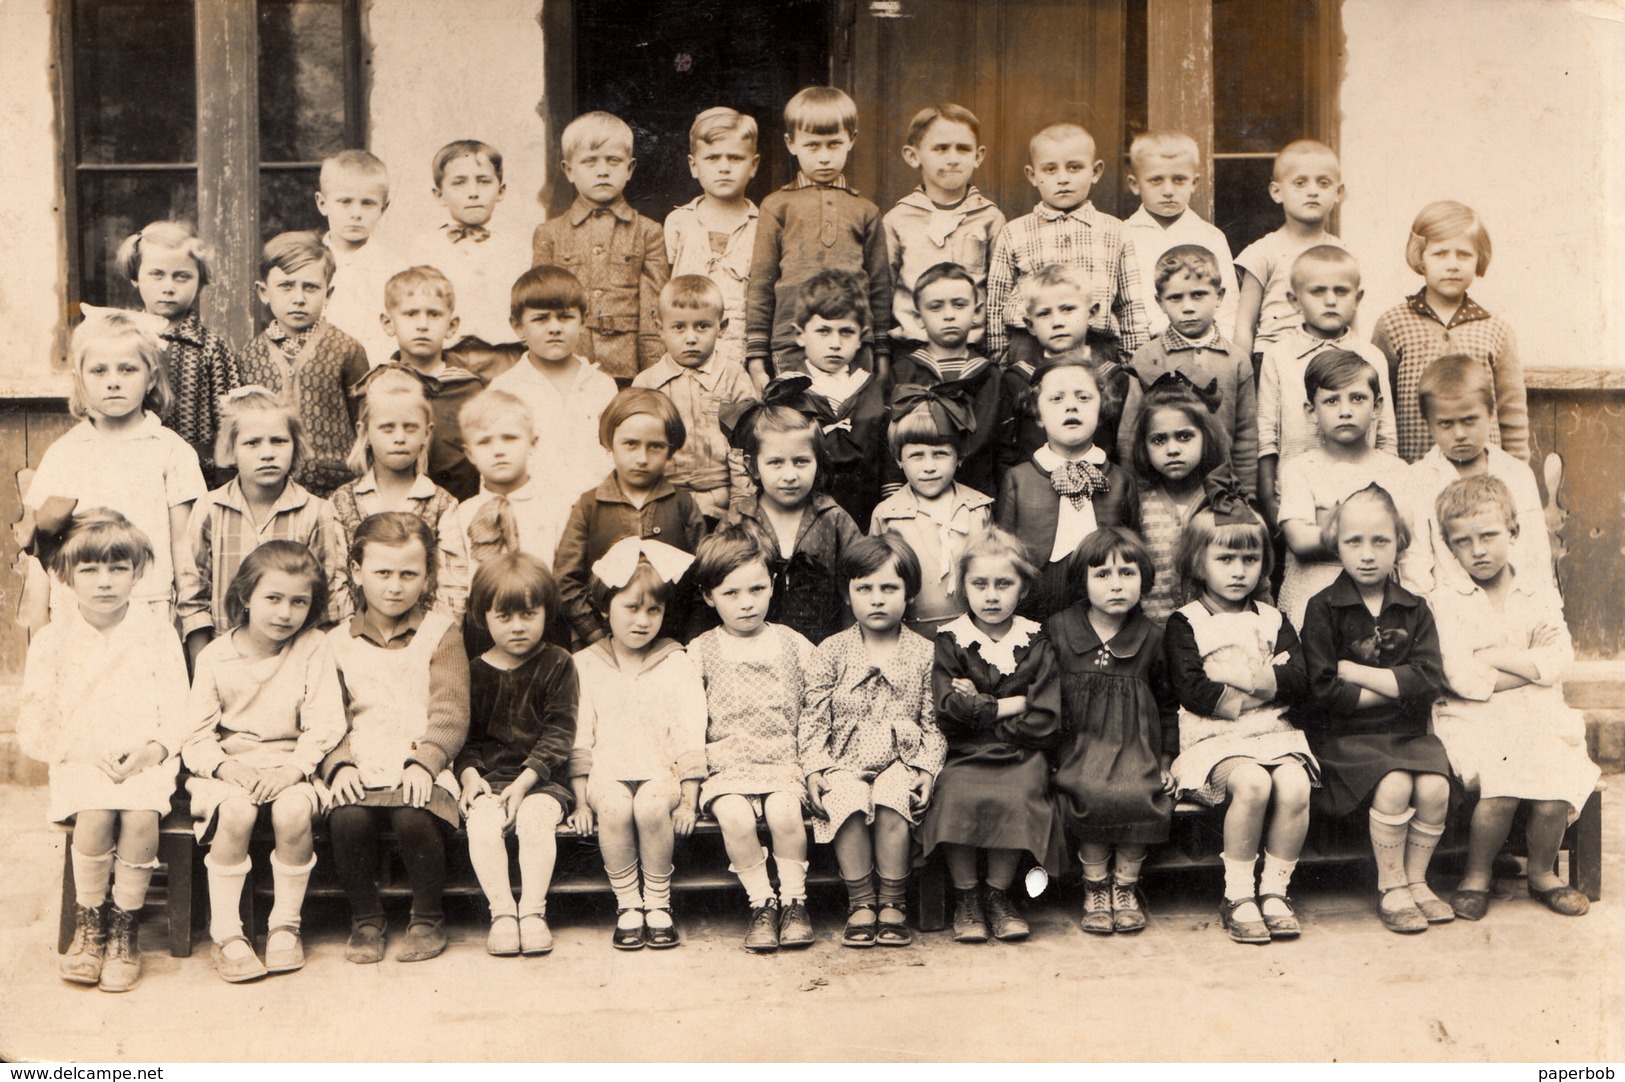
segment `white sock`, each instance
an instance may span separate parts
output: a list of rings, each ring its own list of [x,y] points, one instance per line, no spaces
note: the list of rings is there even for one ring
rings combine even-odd
[[[1221,853],[1224,870],[1224,895],[1227,901],[1239,901],[1255,898],[1254,874],[1257,861],[1256,856],[1244,858],[1234,858]]]
[[[1296,860],[1288,861],[1271,854],[1266,849],[1263,867],[1260,875],[1259,894],[1268,894],[1287,895],[1290,881],[1297,864]]]
[[[113,868],[114,855],[111,850],[101,855],[85,854],[74,848],[71,852],[76,900],[78,905],[88,908],[98,908],[106,901]]]
[[[127,912],[136,912],[142,908],[154,872],[160,865],[156,858],[142,864],[128,863],[120,857],[116,859],[113,872],[112,895],[115,905]]]
[[[805,901],[807,896],[806,887],[806,880],[809,862],[805,860],[796,860],[776,855],[774,859],[778,871],[780,883],[779,895],[781,902],[788,903],[792,901]]]
[[[205,857],[210,905],[210,937],[217,944],[244,934],[240,911],[241,895],[252,866],[250,859],[246,858],[239,864],[230,866],[219,864],[211,853]]]
[[[519,841],[519,860],[522,888],[519,910],[520,916],[535,915],[545,916],[547,897],[555,867],[557,847],[556,832],[562,809],[556,800],[544,794],[532,794],[523,801],[516,822],[516,831]]]
[[[1407,882],[1412,885],[1413,896],[1421,895],[1431,900],[1435,897],[1427,886],[1426,881],[1427,871],[1446,825],[1442,822],[1435,824],[1425,823],[1418,817],[1413,817],[1409,826],[1404,858],[1404,868]]]
[[[301,929],[301,913],[311,874],[316,864],[314,852],[308,861],[302,865],[291,866],[283,864],[273,851],[269,859],[273,881],[273,903],[268,922],[270,928],[288,927],[297,932]]]
[[[617,869],[606,867],[606,873],[610,881],[618,908],[625,910],[642,910],[645,906],[643,896],[639,888],[639,860],[634,856],[632,863],[623,868]]]
[[[1377,889],[1384,891],[1406,885],[1405,851],[1414,809],[1408,808],[1400,813],[1391,815],[1372,808],[1368,813],[1369,829],[1378,876]]]
[[[1098,882],[1107,880],[1109,871],[1110,857],[1097,863],[1088,861],[1080,855],[1080,862],[1082,863],[1084,878],[1089,881]]]
[[[511,885],[508,849],[503,833],[504,819],[499,802],[482,799],[469,813],[465,824],[471,863],[481,888],[487,899],[492,917],[518,915]]]
[[[766,904],[774,898],[767,867],[768,852],[765,847],[761,849],[758,862],[743,868],[730,863],[729,870],[736,874],[745,890],[751,907],[756,907]]]

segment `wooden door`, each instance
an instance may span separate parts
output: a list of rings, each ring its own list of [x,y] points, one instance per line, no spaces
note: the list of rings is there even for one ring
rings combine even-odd
[[[1125,0],[893,0],[852,5],[850,82],[863,128],[847,176],[885,211],[918,182],[900,156],[910,119],[922,107],[944,101],[959,103],[979,116],[988,153],[974,183],[1011,218],[1030,212],[1037,196],[1023,175],[1028,141],[1039,129],[1059,121],[1079,122],[1093,134],[1106,171],[1091,196],[1096,206],[1113,214],[1132,207],[1119,206],[1124,142]]]

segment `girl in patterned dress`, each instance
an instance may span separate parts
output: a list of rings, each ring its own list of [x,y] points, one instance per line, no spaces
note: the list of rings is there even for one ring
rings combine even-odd
[[[947,758],[918,836],[925,855],[941,845],[957,896],[953,922],[955,940],[984,943],[990,934],[1003,942],[1024,939],[1030,932],[1008,894],[1023,852],[1052,873],[1060,870],[1063,833],[1049,790],[1049,751],[1060,729],[1060,684],[1050,643],[1038,624],[1015,613],[1036,572],[1022,544],[1013,534],[994,528],[966,548],[958,570],[970,611],[942,627],[935,639],[933,697],[938,723],[948,744]],[[985,853],[986,877],[979,882],[978,861]]]
[[[1307,681],[1297,636],[1282,614],[1264,601],[1273,550],[1267,529],[1232,478],[1210,478],[1208,506],[1197,512],[1186,529],[1177,552],[1177,568],[1198,596],[1169,617],[1163,638],[1168,670],[1179,696],[1179,755],[1171,766],[1177,796],[1211,806],[1230,804],[1224,819],[1224,900],[1220,921],[1233,940],[1249,944],[1298,936],[1301,930],[1286,891],[1307,833],[1310,791],[1317,770],[1305,737],[1285,718],[1285,709],[1307,695]],[[1261,841],[1265,844],[1263,874],[1255,891],[1255,870]],[[1264,818],[1274,808],[1267,835]]]
[[[1198,389],[1179,371],[1164,372],[1146,391],[1135,420],[1131,448],[1131,465],[1140,485],[1140,532],[1154,565],[1152,584],[1144,590],[1141,603],[1144,614],[1160,624],[1186,600],[1185,583],[1175,567],[1175,554],[1181,535],[1202,499],[1204,479],[1227,458],[1227,441],[1212,412],[1218,406],[1216,385],[1204,390]]]
[[[1127,528],[1111,527],[1092,532],[1078,548],[1078,566],[1085,578],[1085,598],[1045,622],[1045,630],[1055,651],[1062,683],[1063,729],[1052,786],[1067,828],[1078,842],[1086,889],[1082,929],[1093,934],[1134,933],[1144,930],[1146,919],[1137,880],[1149,845],[1167,839],[1173,806],[1171,765],[1177,749],[1177,700],[1166,673],[1160,628],[1142,613],[1139,603],[1143,587],[1153,581],[1154,570],[1143,544]]]
[[[803,816],[804,781],[797,744],[806,674],[812,662],[813,646],[793,629],[765,621],[773,590],[766,555],[755,532],[735,525],[700,542],[693,578],[706,604],[717,612],[721,626],[701,634],[687,647],[705,683],[709,719],[706,746],[709,774],[700,791],[700,808],[718,820],[733,870],[747,893],[751,911],[744,947],[753,953],[810,946],[814,938],[806,907],[807,839]],[[758,840],[758,821],[767,822],[780,886],[776,897],[768,875],[767,853]]]
[[[947,748],[935,721],[931,694],[932,646],[928,640],[902,626],[903,610],[920,588],[920,565],[912,550],[894,533],[858,540],[841,560],[841,571],[856,624],[819,645],[809,670],[800,737],[800,754],[818,843],[834,843],[836,859],[849,896],[849,914],[841,943],[850,947],[906,946],[914,941],[906,921],[905,893],[910,862],[911,828],[928,803]]]

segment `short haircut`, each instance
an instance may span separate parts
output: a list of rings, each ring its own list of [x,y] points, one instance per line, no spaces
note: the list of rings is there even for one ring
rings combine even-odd
[[[150,375],[149,386],[141,406],[161,416],[167,413],[173,404],[174,398],[157,335],[141,321],[149,318],[121,310],[107,310],[85,319],[74,330],[70,338],[69,359],[73,378],[68,403],[72,416],[86,418],[90,411],[87,392],[83,380],[83,367],[91,346],[100,345],[126,350],[145,364]]]
[[[1133,531],[1121,526],[1106,526],[1093,531],[1080,544],[1075,553],[1078,567],[1086,580],[1088,569],[1104,566],[1114,557],[1123,562],[1134,563],[1140,570],[1142,596],[1151,590],[1155,577],[1154,561],[1144,543]]]
[[[1049,125],[1033,135],[1029,141],[1029,159],[1035,156],[1037,145],[1041,142],[1060,142],[1080,136],[1089,139],[1092,148],[1091,153],[1098,154],[1098,147],[1092,134],[1081,125],[1073,122],[1061,122]]]
[[[1321,541],[1324,548],[1335,555],[1338,551],[1338,540],[1343,509],[1352,504],[1372,504],[1384,511],[1394,524],[1396,549],[1402,552],[1408,548],[1412,540],[1410,530],[1392,495],[1374,481],[1336,504],[1328,514],[1321,530]]]
[[[1171,159],[1188,156],[1196,169],[1200,169],[1200,151],[1194,138],[1183,132],[1171,130],[1150,130],[1134,136],[1129,149],[1130,170],[1137,178],[1140,174],[1143,162],[1152,158]]]
[[[618,587],[612,587],[590,573],[587,595],[589,605],[598,616],[607,618],[609,606],[614,597],[622,593],[637,592],[644,594],[652,602],[666,607],[675,596],[677,583],[665,580],[647,559],[640,555],[632,574],[626,583]],[[663,617],[661,630],[667,630]]]
[[[1413,222],[1405,250],[1407,264],[1417,274],[1423,274],[1422,253],[1428,244],[1465,235],[1473,245],[1477,254],[1475,277],[1484,276],[1490,264],[1492,252],[1491,239],[1481,218],[1472,208],[1455,201],[1445,200],[1430,203],[1421,210]]]
[[[1322,390],[1337,391],[1354,385],[1364,379],[1374,395],[1380,395],[1379,375],[1375,367],[1358,353],[1341,349],[1327,349],[1315,355],[1305,369],[1304,383],[1307,400],[1313,405],[1317,392]]]
[[[1094,302],[1093,292],[1089,278],[1082,268],[1070,263],[1054,263],[1040,269],[1030,277],[1030,283],[1025,309],[1030,313],[1033,303],[1033,297],[1042,289],[1047,289],[1063,286],[1072,286],[1091,306]]]
[[[479,564],[470,585],[466,611],[470,622],[479,628],[487,628],[486,614],[492,610],[500,614],[511,614],[539,608],[546,612],[546,625],[552,623],[558,610],[558,591],[556,581],[547,567],[532,555],[520,552],[498,554]]]
[[[893,460],[901,460],[903,448],[911,444],[951,447],[957,454],[963,454],[963,441],[957,432],[949,431],[939,425],[931,409],[922,402],[902,416],[894,417],[887,426],[887,445]]]
[[[218,406],[220,421],[214,451],[215,461],[222,466],[235,463],[235,446],[243,419],[249,414],[259,412],[276,414],[284,420],[293,443],[293,454],[290,466],[290,476],[312,455],[304,424],[297,410],[285,400],[264,386],[255,384],[240,388],[220,398]]]
[[[818,317],[828,320],[854,320],[865,332],[871,327],[871,311],[864,280],[851,270],[826,269],[815,274],[801,285],[796,295],[794,324],[804,329],[811,318]]]
[[[1280,182],[1288,175],[1287,171],[1300,160],[1312,157],[1329,157],[1340,173],[1341,169],[1337,154],[1328,144],[1312,139],[1300,139],[1290,142],[1277,153],[1272,170],[1272,181]]]
[[[1189,590],[1198,591],[1208,588],[1202,566],[1210,546],[1240,552],[1258,552],[1261,558],[1258,582],[1250,596],[1250,600],[1268,600],[1270,579],[1273,568],[1273,546],[1267,528],[1261,518],[1249,507],[1249,521],[1218,523],[1212,510],[1204,506],[1186,523],[1176,547],[1173,568],[1179,579]]]
[[[348,468],[358,476],[375,467],[375,459],[368,437],[373,410],[387,398],[409,399],[420,407],[425,423],[425,439],[416,465],[419,473],[426,473],[433,421],[433,408],[422,380],[397,367],[379,368],[364,384],[357,407],[356,438],[345,461]]]
[[[1008,559],[1022,581],[1024,593],[1031,589],[1037,579],[1037,568],[1032,560],[1030,551],[1018,536],[997,526],[991,526],[968,545],[957,563],[957,579],[962,585],[974,559]]]
[[[551,311],[576,310],[584,316],[588,310],[586,290],[578,278],[568,270],[558,266],[544,264],[533,267],[521,274],[513,284],[510,295],[510,318],[518,323],[526,310]]]
[[[438,190],[443,182],[445,172],[450,163],[460,157],[486,157],[499,182],[503,180],[503,156],[495,147],[481,141],[472,139],[455,140],[440,148],[433,157],[431,166],[434,186]]]
[[[1157,259],[1154,269],[1154,286],[1157,297],[1161,297],[1165,284],[1180,273],[1187,273],[1197,279],[1222,289],[1222,278],[1219,263],[1213,252],[1205,247],[1193,244],[1182,244],[1170,248]]]
[[[1146,443],[1154,415],[1161,410],[1176,410],[1201,432],[1203,439],[1203,450],[1196,467],[1197,476],[1204,478],[1228,458],[1229,438],[1215,416],[1190,389],[1176,383],[1155,385],[1144,393],[1139,412],[1135,419],[1129,457],[1132,468],[1141,485],[1150,485],[1158,480]]]
[[[1457,399],[1476,395],[1480,397],[1489,413],[1494,414],[1496,407],[1496,391],[1492,372],[1487,365],[1465,354],[1456,353],[1439,357],[1425,367],[1418,382],[1417,391],[1420,412],[1425,419],[1431,421],[1434,404],[1438,399]]]
[[[1508,486],[1501,479],[1488,475],[1477,475],[1457,479],[1446,486],[1438,495],[1435,502],[1435,514],[1441,533],[1448,543],[1448,528],[1450,523],[1488,511],[1497,512],[1512,532],[1519,526],[1515,501]]]
[[[672,452],[682,448],[686,442],[687,430],[681,415],[672,399],[662,392],[654,389],[633,387],[619,390],[600,415],[599,428],[600,445],[607,449],[611,448],[615,433],[621,425],[635,416],[646,415],[656,418],[663,426],[667,441]]]
[[[719,286],[709,276],[694,274],[675,275],[661,288],[658,299],[659,306],[676,309],[695,310],[715,309],[721,315],[725,315],[725,302]]]
[[[981,293],[977,281],[963,265],[951,262],[941,262],[929,266],[917,277],[911,292],[911,297],[917,307],[921,304],[920,298],[927,287],[942,281],[960,281],[969,285],[973,299],[981,299]]]
[[[690,128],[689,139],[690,153],[696,153],[700,147],[734,134],[742,135],[750,144],[753,149],[757,147],[759,138],[757,122],[753,117],[726,106],[716,106],[705,110],[698,114]]]
[[[377,181],[385,189],[385,198],[387,202],[389,181],[387,166],[378,156],[365,149],[353,148],[339,151],[323,159],[319,176],[319,189],[325,192],[329,183],[340,173]]]
[[[828,481],[832,466],[821,427],[815,419],[789,406],[783,405],[768,405],[753,411],[739,434],[739,445],[744,456],[747,470],[760,492],[761,482],[758,461],[762,444],[768,435],[803,436],[807,438],[814,455],[816,465],[813,492],[821,491]]]
[[[348,563],[352,566],[362,566],[368,545],[401,546],[416,541],[422,546],[425,556],[426,575],[422,594],[416,607],[425,611],[431,605],[438,587],[437,546],[434,528],[416,514],[408,512],[381,512],[366,517],[355,530],[348,552]],[[352,574],[350,588],[356,612],[367,611],[363,589]]]
[[[922,570],[918,556],[905,539],[895,532],[888,531],[880,534],[863,537],[847,548],[840,556],[839,572],[844,592],[853,580],[871,576],[890,566],[894,566],[905,587],[905,593],[911,600],[919,594],[922,583]]]
[[[717,588],[735,571],[754,562],[761,562],[765,568],[768,564],[767,550],[763,545],[760,533],[747,524],[751,520],[742,520],[739,524],[724,525],[699,542],[691,570],[692,582],[703,593],[709,593]]]
[[[808,86],[799,91],[786,102],[783,115],[786,134],[792,136],[799,131],[821,135],[832,135],[843,131],[851,137],[857,134],[858,111],[853,99],[839,89],[831,86]]]
[[[632,129],[623,119],[609,112],[599,110],[585,113],[572,120],[564,129],[561,136],[561,152],[566,160],[573,159],[579,152],[624,143],[630,158],[634,148],[634,134]]]
[[[930,127],[939,121],[944,121],[963,124],[970,129],[976,142],[981,142],[981,124],[975,114],[963,106],[951,103],[940,103],[922,109],[915,114],[908,127],[905,138],[905,145],[918,148]]]
[[[384,293],[384,306],[386,310],[398,307],[410,294],[419,293],[439,298],[451,312],[455,312],[456,300],[454,285],[438,268],[427,265],[411,266],[391,276],[386,283]]]
[[[78,564],[91,563],[129,562],[139,578],[154,561],[154,549],[147,535],[116,510],[104,507],[94,507],[75,511],[64,542],[51,560],[49,569],[63,582],[71,585],[74,569]]]
[[[1304,281],[1315,269],[1332,268],[1342,269],[1349,273],[1358,287],[1361,277],[1358,261],[1350,252],[1340,246],[1329,244],[1322,244],[1311,247],[1299,254],[1293,262],[1289,278],[1290,286],[1294,293],[1300,291]]]
[[[331,251],[323,244],[316,233],[308,231],[278,233],[264,244],[258,267],[259,281],[266,282],[271,269],[280,269],[287,275],[313,264],[319,264],[325,282],[331,283],[336,267]]]
[[[233,576],[225,596],[225,610],[229,627],[243,627],[249,619],[249,602],[266,572],[277,571],[293,576],[302,576],[310,592],[310,605],[299,631],[303,631],[326,619],[329,597],[326,571],[304,543],[288,540],[272,540],[259,545],[242,562]]]
[[[466,440],[474,433],[487,431],[495,424],[505,419],[513,418],[522,422],[525,429],[532,437],[536,436],[534,415],[524,401],[511,393],[495,388],[487,388],[464,403],[458,414],[458,425]]]
[[[142,263],[142,255],[145,248],[160,248],[182,252],[191,258],[197,268],[199,289],[212,282],[215,254],[212,248],[202,242],[190,224],[178,221],[163,220],[150,223],[137,233],[132,234],[120,244],[115,257],[115,268],[125,279],[133,281],[138,277]]]

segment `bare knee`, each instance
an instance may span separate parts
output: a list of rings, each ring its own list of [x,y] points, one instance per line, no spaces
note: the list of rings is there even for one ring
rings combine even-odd
[[[1447,812],[1449,796],[1449,782],[1444,776],[1430,773],[1417,775],[1414,780],[1413,791],[1413,801],[1419,814],[1429,822],[1441,822]]]
[[[1413,792],[1413,780],[1410,774],[1404,771],[1391,771],[1379,781],[1373,792],[1372,804],[1375,809],[1385,814],[1398,814],[1410,806]]]
[[[235,851],[246,849],[258,819],[258,807],[246,798],[233,797],[221,803],[216,811],[215,845]]]
[[[312,808],[308,798],[301,793],[284,792],[272,801],[271,818],[274,834],[279,842],[297,843],[309,838],[312,826]]]
[[[794,794],[781,792],[770,794],[765,800],[765,817],[770,830],[776,840],[805,835],[806,828],[800,798]]]
[[[1295,814],[1307,810],[1312,788],[1306,771],[1298,764],[1286,764],[1275,768],[1271,779],[1277,808],[1282,811]]]
[[[1244,808],[1259,808],[1267,804],[1271,790],[1271,779],[1268,771],[1258,764],[1249,763],[1238,767],[1229,776],[1227,787],[1235,804]]]

